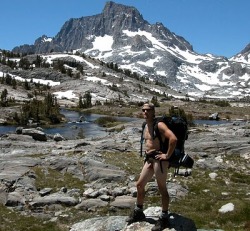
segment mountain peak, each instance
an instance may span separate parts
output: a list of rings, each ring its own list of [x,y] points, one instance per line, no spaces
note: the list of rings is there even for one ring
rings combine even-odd
[[[107,2],[102,12],[104,17],[112,17],[116,16],[120,14],[130,14],[138,16],[143,19],[141,15],[138,10],[134,7],[132,6],[128,6],[121,4],[116,3],[112,1],[108,1],[110,2]]]
[[[247,53],[248,55],[250,52],[250,42],[240,53],[244,55],[245,54]]]
[[[250,93],[249,86],[249,71],[248,60],[250,60],[249,51],[249,46],[242,53],[230,60],[223,60],[211,55],[201,55],[195,52],[191,44],[182,37],[172,32],[159,22],[151,24],[146,21],[135,7],[127,6],[110,1],[104,6],[102,13],[96,15],[72,19],[68,20],[62,27],[58,34],[51,40],[44,36],[37,40],[34,45],[27,45],[15,48],[12,52],[21,53],[47,53],[53,51],[59,52],[72,51],[77,51],[98,59],[108,63],[110,62],[115,63],[123,69],[127,69],[149,79],[165,84],[178,91],[184,92],[188,95],[204,95],[204,90],[208,97],[213,97],[215,91],[217,93],[219,88],[228,89],[221,92],[221,97],[227,97],[229,92],[240,92],[240,95],[246,95]],[[241,64],[237,65],[230,61],[241,62]],[[243,75],[246,81],[242,81]]]
[[[111,2],[107,2],[102,12],[103,22],[104,23],[107,30],[111,33],[115,32],[116,35],[118,31],[119,33],[123,30],[127,30],[136,31],[140,28],[143,28],[146,24],[147,26],[148,22],[144,20],[142,15],[140,13],[135,7],[118,4],[114,2],[110,1]]]

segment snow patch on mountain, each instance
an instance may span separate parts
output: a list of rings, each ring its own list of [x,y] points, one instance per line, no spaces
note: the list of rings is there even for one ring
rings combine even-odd
[[[94,50],[98,50],[102,52],[108,51],[112,51],[113,37],[108,35],[106,35],[102,37],[102,36],[95,37],[95,39],[93,43],[91,44],[93,44],[93,48],[90,49],[85,51],[87,53]]]
[[[46,37],[47,38],[43,38],[43,42],[51,42],[52,40],[52,38]]]
[[[70,90],[66,91],[61,91],[52,93],[57,97],[55,98],[62,99],[74,99],[78,98],[73,92],[73,90]]]
[[[231,57],[229,60],[233,62],[236,62],[249,65],[250,61],[249,63],[250,59],[250,54],[246,55],[238,54],[238,55]]]
[[[60,85],[60,82],[56,82],[51,80],[46,80],[34,78],[31,79],[27,78],[23,78],[19,76],[11,74],[9,74],[12,78],[18,81],[25,82],[25,81],[30,82],[38,83],[44,85],[53,86]],[[0,72],[0,77],[3,77],[3,73],[2,76]]]
[[[127,30],[123,30],[123,33],[128,36],[130,37],[134,37],[137,35],[141,36],[145,36],[153,45],[154,49],[159,49],[163,51],[170,52],[172,55],[180,57],[182,59],[191,63],[195,63],[197,64],[204,60],[212,60],[212,57],[203,55],[198,55],[195,53],[188,50],[183,51],[176,46],[175,45],[173,49],[171,46],[165,46],[161,41],[156,38],[150,33],[145,31],[139,30],[138,32],[134,32]]]
[[[72,55],[60,53],[58,54],[43,55],[41,56],[47,63],[51,64],[56,60],[62,58],[72,57],[74,59],[78,62],[85,63],[91,68],[99,68],[99,66],[95,65],[94,65],[91,63],[85,60],[84,58],[77,55]]]
[[[113,83],[108,81],[107,80],[96,77],[92,77],[94,76],[90,77],[87,77],[86,79],[87,81],[91,81],[96,83],[99,82],[103,84],[104,85],[108,86],[112,86]]]

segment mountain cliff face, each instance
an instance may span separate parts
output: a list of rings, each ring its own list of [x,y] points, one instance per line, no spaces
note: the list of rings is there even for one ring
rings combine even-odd
[[[218,98],[232,98],[249,96],[250,91],[249,87],[250,81],[250,67],[248,57],[250,52],[249,45],[241,52],[229,60],[224,57],[217,57],[209,54],[203,55],[196,53],[193,49],[191,44],[182,37],[175,34],[168,30],[162,23],[150,24],[146,21],[136,8],[112,2],[107,2],[102,12],[97,15],[68,20],[62,27],[58,34],[53,38],[49,38],[44,35],[36,40],[34,45],[24,45],[13,49],[14,52],[42,54],[43,53],[73,51],[78,51],[107,62],[117,63],[121,68],[130,70],[150,79],[167,84],[173,89],[184,93],[190,96]]]
[[[173,34],[160,23],[151,26],[143,17],[138,10],[133,7],[126,6],[112,2],[107,2],[102,13],[97,15],[68,20],[62,27],[58,34],[50,40],[46,39],[45,35],[39,38],[35,42],[35,44],[30,46],[26,45],[14,48],[13,51],[20,52],[46,53],[51,51],[51,50],[59,52],[68,51],[77,49],[86,50],[92,48],[95,37],[108,35],[113,36],[114,41],[113,46],[115,48],[130,44],[129,41],[122,43],[123,39],[120,37],[124,35],[123,31],[126,30],[133,32],[135,32],[139,30],[148,32],[162,40],[167,46],[177,46],[184,50],[188,49],[192,50],[192,46],[186,41],[184,39]],[[135,43],[141,43],[140,39]]]

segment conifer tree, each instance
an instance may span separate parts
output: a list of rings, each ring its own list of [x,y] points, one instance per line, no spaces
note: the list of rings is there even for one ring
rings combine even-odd
[[[160,106],[158,100],[157,96],[153,96],[151,102],[157,107],[159,107]]]
[[[92,107],[92,101],[91,103],[92,97],[89,91],[87,91],[84,95],[84,108],[88,108]]]
[[[78,104],[79,109],[80,108],[84,108],[83,99],[82,101],[82,96],[80,94]]]
[[[6,107],[8,102],[7,101],[7,97],[8,93],[7,89],[4,89],[1,94],[1,106]]]

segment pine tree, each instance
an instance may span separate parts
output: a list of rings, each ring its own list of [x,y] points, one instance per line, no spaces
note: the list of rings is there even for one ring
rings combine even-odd
[[[84,108],[83,99],[82,101],[82,96],[79,96],[78,107],[80,108]]]
[[[24,87],[26,90],[30,90],[30,86],[27,80],[26,79],[24,83]]]
[[[12,77],[8,74],[7,74],[5,79],[5,83],[8,85],[12,85]]]
[[[7,98],[8,93],[7,89],[4,89],[1,94],[1,106],[6,107],[8,103]]]
[[[89,91],[87,91],[84,96],[84,100],[85,98],[84,103],[84,108],[88,108],[92,107],[92,101],[91,103],[92,97]]]
[[[160,106],[158,101],[157,96],[153,96],[151,102],[157,107],[159,107]]]

